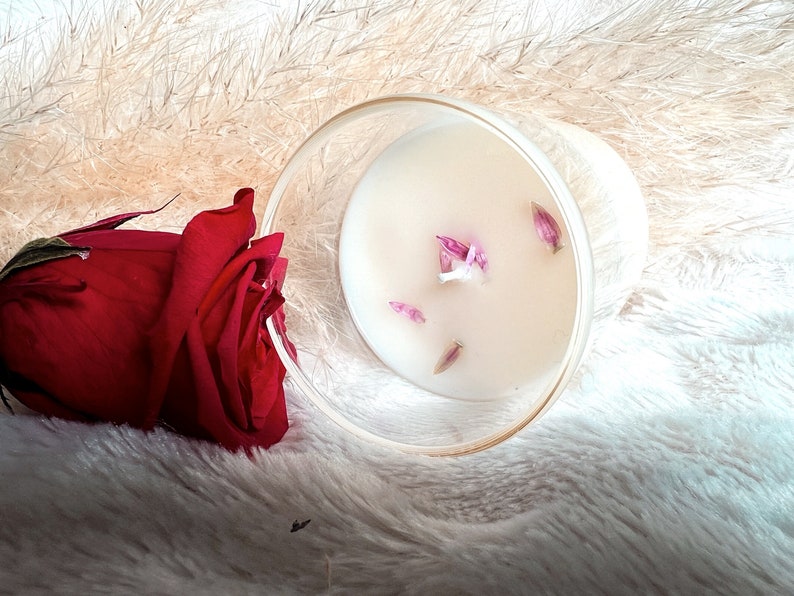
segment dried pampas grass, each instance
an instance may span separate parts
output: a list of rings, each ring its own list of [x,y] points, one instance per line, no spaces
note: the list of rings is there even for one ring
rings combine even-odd
[[[428,3],[423,6],[379,0],[364,3],[308,2],[279,8],[256,1],[228,2],[202,0],[173,3],[153,1],[59,5],[52,13],[22,24],[11,15],[0,51],[3,60],[0,129],[2,144],[4,229],[12,230],[3,257],[27,237],[59,231],[70,219],[91,219],[95,214],[78,211],[86,198],[102,212],[153,205],[178,192],[184,193],[182,221],[199,206],[224,202],[232,186],[254,185],[264,197],[291,150],[317,125],[345,106],[381,94],[415,91],[444,93],[519,112],[533,112],[571,122],[595,132],[619,150],[633,168],[657,217],[713,228],[741,216],[759,216],[748,204],[717,212],[718,221],[701,222],[679,198],[697,189],[767,185],[791,179],[793,163],[789,149],[792,139],[792,11],[788,3],[757,0],[567,3],[555,11],[541,3]]]

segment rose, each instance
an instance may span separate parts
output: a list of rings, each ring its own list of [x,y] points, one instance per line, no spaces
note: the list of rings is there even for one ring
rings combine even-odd
[[[200,213],[189,222],[182,234],[115,228],[144,212],[119,215],[50,239],[35,241],[22,249],[0,273],[0,381],[20,402],[45,415],[88,421],[108,421],[150,430],[158,421],[182,434],[218,442],[230,450],[269,446],[281,439],[288,426],[282,382],[285,372],[263,323],[284,303],[280,292],[287,261],[278,256],[283,238],[278,233],[249,242],[255,230],[252,189],[240,189],[228,208]]]

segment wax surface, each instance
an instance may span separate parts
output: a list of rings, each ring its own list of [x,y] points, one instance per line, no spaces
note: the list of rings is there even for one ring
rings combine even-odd
[[[569,246],[554,254],[539,240],[532,221],[531,200],[540,203],[562,224],[560,214],[537,173],[505,142],[474,123],[458,122],[425,127],[404,136],[384,150],[365,172],[350,199],[340,235],[339,260],[341,280],[349,310],[364,339],[383,362],[401,376],[426,389],[452,397],[466,399],[494,399],[519,392],[542,391],[560,365],[567,348],[575,316],[576,282],[574,258]],[[451,236],[465,243],[476,242],[486,252],[489,264],[486,274],[475,264],[470,280],[439,283],[438,235]],[[438,375],[432,372],[439,358],[454,339],[464,346],[454,364]],[[399,301],[420,309],[426,320],[422,325],[393,311],[388,301]],[[567,233],[563,225],[563,242],[567,244]]]

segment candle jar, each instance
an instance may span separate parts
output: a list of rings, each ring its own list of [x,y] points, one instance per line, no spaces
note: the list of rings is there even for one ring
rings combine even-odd
[[[268,328],[293,384],[335,422],[361,437],[412,452],[434,455],[455,455],[474,452],[503,441],[544,413],[563,392],[601,328],[618,313],[641,274],[648,246],[647,215],[639,186],[624,161],[606,143],[579,127],[529,114],[497,113],[461,100],[429,95],[397,95],[372,100],[343,111],[321,126],[295,151],[275,184],[267,204],[262,233],[285,232],[283,255],[289,259],[284,308],[289,341],[277,321],[268,320]]]

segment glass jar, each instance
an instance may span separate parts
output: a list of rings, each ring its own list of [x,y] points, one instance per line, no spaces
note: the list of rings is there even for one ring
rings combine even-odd
[[[339,113],[313,132],[291,157],[270,193],[261,233],[285,232],[283,255],[289,259],[284,308],[290,346],[280,325],[271,319],[267,324],[277,350],[297,388],[342,427],[363,438],[411,452],[433,455],[456,455],[475,452],[505,440],[545,412],[562,393],[602,326],[616,316],[639,278],[646,258],[648,235],[647,214],[639,186],[625,162],[605,142],[579,127],[530,114],[498,113],[462,100],[430,95],[399,95],[374,99]],[[437,235],[458,242],[446,252]],[[437,373],[443,358],[453,362]]]

